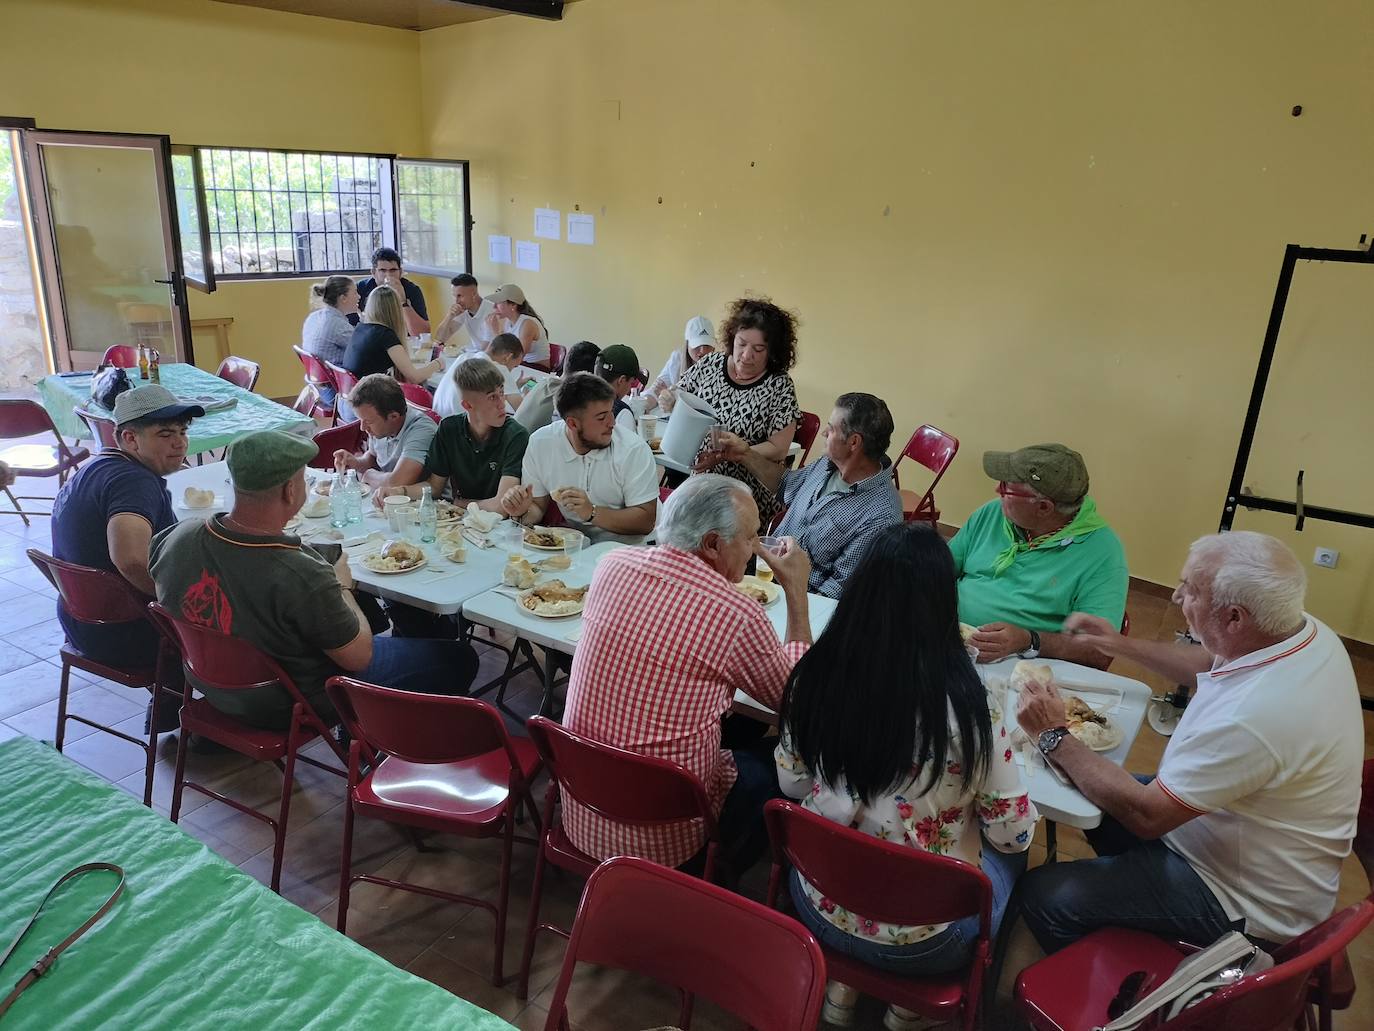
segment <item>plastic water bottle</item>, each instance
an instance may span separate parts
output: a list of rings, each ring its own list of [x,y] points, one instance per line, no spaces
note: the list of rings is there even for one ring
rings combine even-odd
[[[347,523],[351,525],[361,523],[363,519],[362,508],[363,488],[355,470],[349,470],[347,477],[347,506],[346,511]]]
[[[422,543],[434,543],[437,538],[437,507],[433,498],[430,486],[426,485],[422,489],[422,494],[418,511],[418,518],[420,539]]]
[[[344,528],[348,523],[348,503],[346,482],[342,473],[336,473],[334,478],[330,495],[330,526],[336,528]]]

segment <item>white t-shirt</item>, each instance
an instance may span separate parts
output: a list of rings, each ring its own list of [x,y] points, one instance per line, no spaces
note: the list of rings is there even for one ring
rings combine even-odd
[[[487,323],[487,318],[495,313],[495,307],[489,299],[482,298],[476,313],[461,312],[454,320],[453,325],[465,329],[468,336],[468,343],[464,350],[473,353],[482,352],[496,335]]]
[[[658,380],[663,382],[669,388],[675,387],[683,372],[683,347],[678,347],[671,352],[662,370],[659,375]]]
[[[1166,748],[1156,781],[1170,796],[1200,815],[1165,835],[1163,841],[1197,871],[1232,920],[1245,918],[1245,933],[1282,944],[1327,918],[1334,909],[1342,861],[1350,853],[1360,801],[1364,738],[1358,690],[1349,657],[1335,632],[1308,615],[1300,632],[1284,641],[1198,675],[1196,691]]]
[[[594,505],[614,509],[634,507],[657,499],[659,494],[659,473],[649,446],[642,438],[616,426],[609,447],[578,455],[568,440],[566,423],[557,421],[532,433],[524,456],[522,482],[537,497],[552,496],[557,489],[572,487],[585,491]],[[647,535],[616,534],[585,524],[565,508],[561,512],[569,526],[584,530],[591,541],[615,540],[631,544],[641,543]]]
[[[525,356],[525,361],[530,362],[534,361],[547,362],[550,356],[549,343],[543,323],[529,315],[521,314],[514,323],[502,320],[502,332],[507,332],[519,337],[521,326],[528,321],[532,323],[538,327],[538,332],[529,350]]]
[[[464,351],[457,356],[445,370],[439,383],[435,389],[432,408],[442,419],[456,414],[461,410],[461,395],[456,383],[457,366],[483,353],[479,351]],[[518,367],[509,370],[498,364],[505,378],[503,392],[507,394],[520,394],[518,378],[528,372]],[[507,406],[508,414],[513,414],[514,410],[508,401]]]

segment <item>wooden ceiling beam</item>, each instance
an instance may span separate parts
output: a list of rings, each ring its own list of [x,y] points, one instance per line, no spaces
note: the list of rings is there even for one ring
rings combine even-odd
[[[454,0],[461,5],[550,20],[561,20],[563,14],[564,0]]]

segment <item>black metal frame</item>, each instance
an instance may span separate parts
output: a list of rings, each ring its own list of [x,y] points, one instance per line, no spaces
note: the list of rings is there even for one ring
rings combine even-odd
[[[462,6],[477,7],[549,20],[562,20],[564,5],[564,0],[456,0]]]
[[[1306,247],[1290,243],[1286,248],[1235,461],[1220,520],[1219,531],[1231,530],[1237,508],[1281,513],[1296,516],[1296,530],[1303,530],[1306,518],[1374,529],[1374,514],[1359,513],[1322,506],[1305,504],[1303,496],[1303,470],[1298,471],[1294,501],[1243,493],[1244,481],[1276,348],[1294,271],[1298,261],[1316,261],[1374,265],[1374,251]]]

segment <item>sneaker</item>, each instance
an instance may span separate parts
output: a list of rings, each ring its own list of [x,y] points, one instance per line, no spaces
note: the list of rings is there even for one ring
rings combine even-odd
[[[821,1016],[823,1021],[834,1026],[846,1027],[853,1025],[855,1018],[855,1008],[859,993],[856,989],[832,979],[828,984]]]
[[[897,1005],[890,1005],[883,1017],[883,1026],[890,1031],[923,1031],[947,1026],[948,1022],[927,1018]]]

